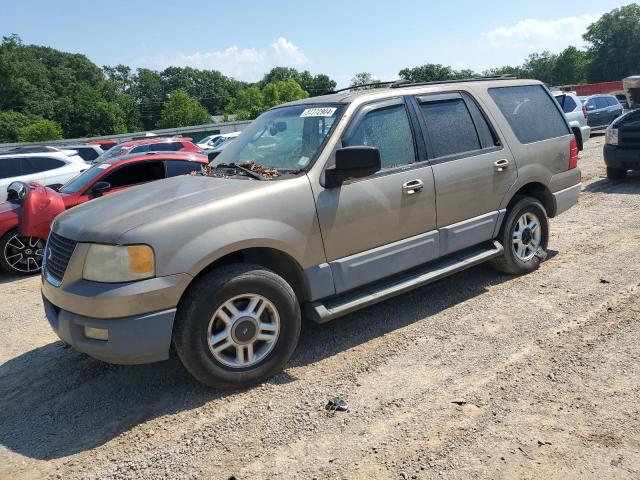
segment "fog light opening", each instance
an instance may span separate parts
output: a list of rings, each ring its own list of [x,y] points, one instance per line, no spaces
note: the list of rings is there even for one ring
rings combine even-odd
[[[108,329],[97,328],[86,326],[85,325],[84,330],[85,337],[97,340],[108,341],[109,337],[108,333]]]

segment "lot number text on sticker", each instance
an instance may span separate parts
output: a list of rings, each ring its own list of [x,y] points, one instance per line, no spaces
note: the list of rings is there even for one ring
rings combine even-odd
[[[336,109],[335,107],[323,107],[321,108],[310,108],[306,109],[301,113],[300,117],[331,117],[335,113]]]

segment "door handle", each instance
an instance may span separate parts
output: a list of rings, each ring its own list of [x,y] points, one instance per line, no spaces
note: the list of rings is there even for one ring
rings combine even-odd
[[[418,179],[405,182],[402,187],[403,194],[410,195],[420,192],[424,188],[424,183]]]
[[[501,172],[505,170],[509,165],[509,161],[506,159],[502,159],[494,162],[494,166],[496,171]]]

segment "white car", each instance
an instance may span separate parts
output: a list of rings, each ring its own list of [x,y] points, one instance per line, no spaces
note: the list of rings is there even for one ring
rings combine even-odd
[[[223,142],[236,137],[240,135],[241,132],[231,132],[233,133],[212,135],[202,138],[196,145],[204,150],[215,148]]]
[[[70,151],[47,151],[35,153],[6,153],[0,155],[0,202],[6,201],[7,195],[7,187],[14,181],[35,182],[52,187],[59,187],[78,174],[90,167],[76,152]]]

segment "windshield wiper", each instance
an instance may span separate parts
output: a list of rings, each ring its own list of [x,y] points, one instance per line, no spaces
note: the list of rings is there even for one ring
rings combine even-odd
[[[263,180],[265,178],[260,174],[252,170],[232,162],[228,164],[219,164],[215,166],[215,169],[222,168],[229,168],[237,170],[242,172],[246,175],[252,178],[259,180]]]

